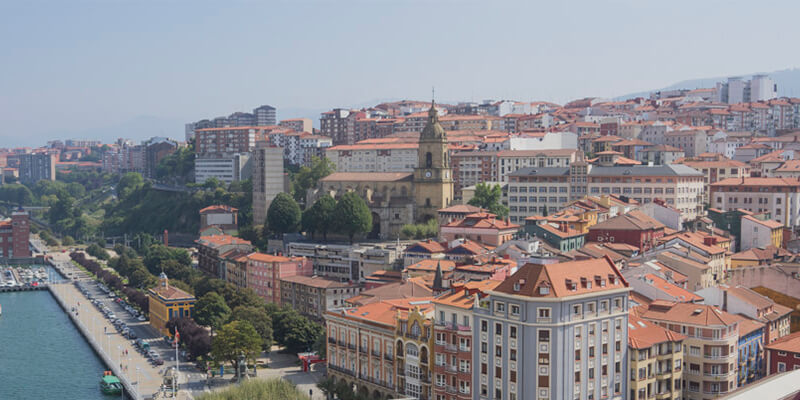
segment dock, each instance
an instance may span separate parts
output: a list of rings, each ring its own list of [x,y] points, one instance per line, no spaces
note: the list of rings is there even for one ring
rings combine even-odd
[[[27,291],[48,290],[48,284],[40,284],[37,286],[33,286],[21,285],[9,287],[8,286],[0,287],[0,292],[14,292]]]
[[[161,387],[163,366],[157,367],[150,364],[147,359],[135,350],[128,339],[117,333],[113,326],[89,301],[73,284],[47,284],[47,288],[106,366],[120,381],[124,387],[125,398],[138,400],[143,399],[154,399]],[[79,316],[70,311],[75,305],[80,301]],[[116,349],[128,349],[128,355],[120,355],[121,351]],[[101,371],[96,371],[99,380]],[[92,371],[82,371],[82,373],[92,373]],[[128,369],[123,369],[123,365],[127,365]]]

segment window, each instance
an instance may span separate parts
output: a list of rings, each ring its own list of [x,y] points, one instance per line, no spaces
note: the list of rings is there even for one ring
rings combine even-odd
[[[496,302],[496,311],[499,312],[505,312],[505,303],[500,302]]]
[[[495,328],[495,334],[498,335],[502,335],[502,324],[498,323],[496,323]]]
[[[515,326],[511,326],[509,329],[510,334],[510,338],[514,339],[517,338],[517,329]]]
[[[550,308],[539,308],[538,311],[539,318],[550,318]]]
[[[486,320],[482,320],[481,323],[481,331],[484,332],[488,332],[488,322]]]
[[[518,316],[520,311],[519,306],[517,305],[511,305],[511,314],[515,316]]]
[[[516,361],[517,353],[518,352],[514,349],[511,349],[510,352],[509,359],[512,361]]]

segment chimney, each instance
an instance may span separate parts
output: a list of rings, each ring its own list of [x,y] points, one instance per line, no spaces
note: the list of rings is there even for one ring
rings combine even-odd
[[[727,312],[728,294],[727,290],[723,290],[723,295],[722,310]]]

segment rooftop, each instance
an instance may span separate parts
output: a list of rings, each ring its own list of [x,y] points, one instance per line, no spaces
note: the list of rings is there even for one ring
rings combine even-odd
[[[542,298],[559,298],[618,289],[628,289],[628,284],[619,272],[610,258],[605,257],[597,259],[592,259],[544,265],[528,263],[524,265],[515,273],[500,284],[494,291],[502,294]]]

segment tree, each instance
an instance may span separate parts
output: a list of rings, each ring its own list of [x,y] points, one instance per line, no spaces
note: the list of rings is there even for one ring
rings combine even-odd
[[[67,235],[62,239],[62,245],[67,246],[71,246],[75,244],[75,241],[71,236]]]
[[[372,215],[364,200],[359,197],[355,192],[346,192],[335,205],[333,218],[335,228],[349,236],[351,244],[356,233],[369,232],[372,227]]]
[[[123,175],[117,185],[117,193],[120,199],[124,199],[144,185],[144,181],[142,177],[139,173],[134,172],[130,172]]]
[[[303,213],[303,228],[313,236],[314,232],[321,232],[323,235],[323,240],[327,240],[327,234],[333,223],[333,218],[336,205],[336,201],[331,196],[326,194],[318,199],[312,206]]]
[[[288,307],[283,307],[272,314],[273,320],[274,336],[279,343],[286,347],[287,350],[293,353],[307,351],[313,347],[319,336],[324,335],[323,328],[300,314],[295,309]]]
[[[264,228],[276,234],[282,234],[291,232],[295,232],[298,225],[300,223],[301,211],[297,203],[287,193],[279,193],[271,202],[267,212],[267,220]]]
[[[335,164],[325,157],[319,158],[312,155],[311,167],[303,166],[297,173],[293,175],[292,186],[294,190],[294,198],[299,202],[305,202],[306,192],[311,188],[316,186],[319,180],[329,175],[335,171]]]
[[[87,247],[86,252],[91,255],[101,260],[107,261],[110,258],[108,254],[105,249],[101,248],[97,243],[92,243]]]
[[[483,208],[496,215],[502,217],[508,216],[508,208],[503,205],[501,201],[502,195],[502,189],[500,185],[491,185],[484,183],[478,183],[476,186],[475,195],[467,204]]]
[[[209,292],[198,299],[194,311],[194,318],[199,324],[211,327],[212,331],[222,326],[230,317],[231,311],[226,303],[224,298],[215,292]]]
[[[139,268],[134,271],[128,275],[128,285],[137,288],[146,288],[155,285],[156,281],[155,277],[148,272],[142,268]]]
[[[258,333],[262,340],[261,344],[262,350],[269,352],[272,346],[273,338],[272,320],[263,307],[245,306],[238,306],[232,311],[231,320],[236,321],[247,321],[251,323]]]
[[[253,360],[260,353],[262,341],[258,333],[250,322],[246,321],[233,321],[221,327],[218,332],[212,344],[212,354],[216,360],[221,360],[228,361],[238,369],[238,358],[243,353],[247,359]]]

